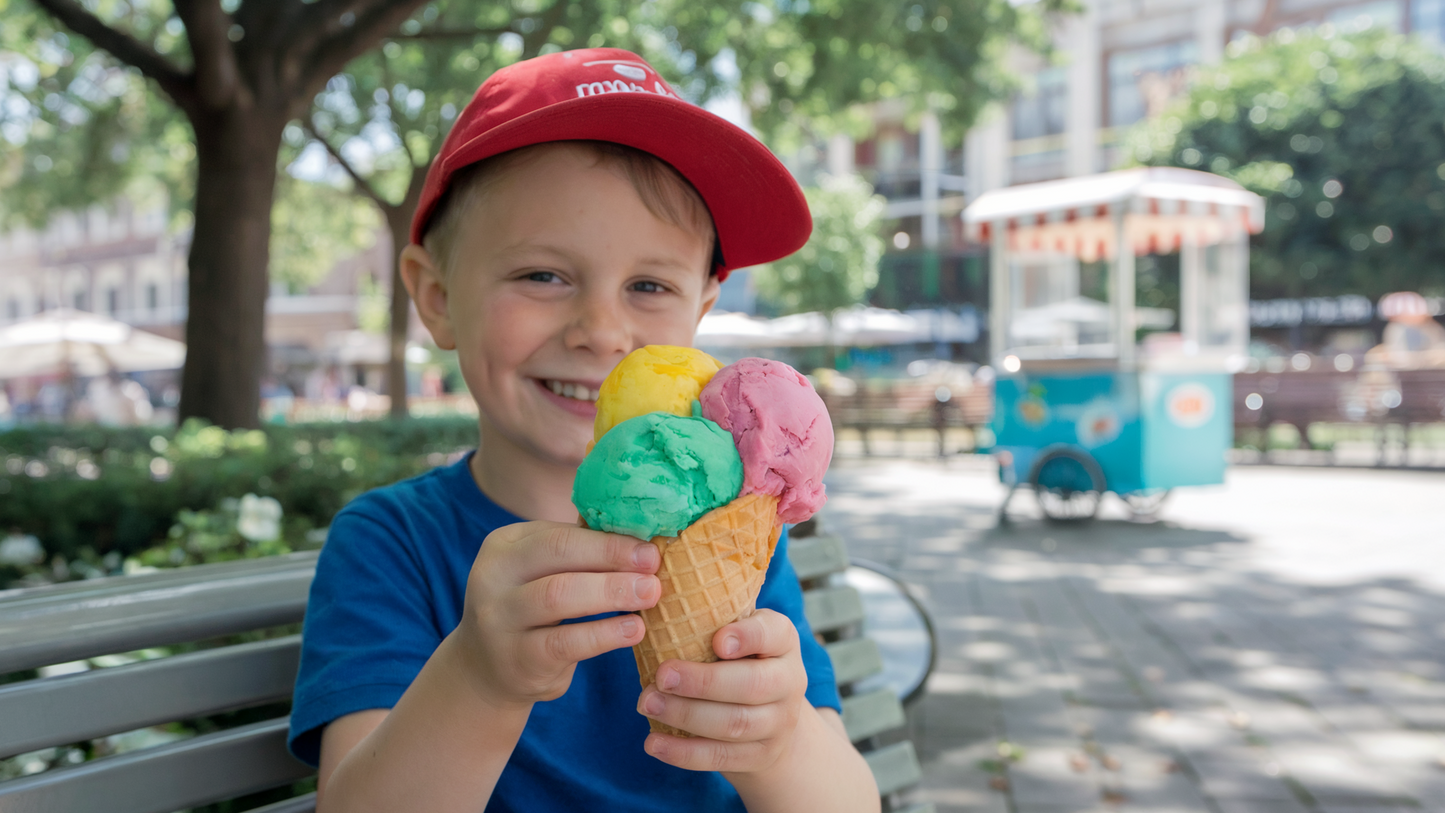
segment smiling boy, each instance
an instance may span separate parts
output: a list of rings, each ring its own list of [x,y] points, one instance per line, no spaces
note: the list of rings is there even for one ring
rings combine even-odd
[[[589,49],[538,57],[493,74],[462,113],[431,170],[401,263],[407,286],[438,347],[457,350],[462,373],[480,409],[480,448],[462,462],[360,497],[334,520],[313,584],[292,718],[292,752],[319,767],[319,811],[809,811],[878,810],[880,800],[869,770],[843,731],[831,666],[803,620],[798,584],[780,544],[753,615],[720,630],[713,643],[723,660],[710,664],[668,662],[640,695],[630,647],[643,637],[638,611],[660,596],[657,548],[632,538],[577,528],[571,483],[592,433],[595,395],[607,373],[630,351],[647,344],[689,345],[729,269],[777,259],[799,248],[812,226],[801,192],[781,164],[749,135],[678,98],[644,61],[624,50]],[[643,714],[694,733],[692,739],[652,733]]]

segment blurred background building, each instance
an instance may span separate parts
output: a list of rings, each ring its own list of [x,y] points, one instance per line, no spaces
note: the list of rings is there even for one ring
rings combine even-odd
[[[0,234],[0,328],[61,307],[99,314],[163,336],[183,341],[187,314],[187,259],[190,231],[173,229],[165,202],[141,208],[121,197],[110,207],[95,206],[83,212],[65,212],[56,217],[41,231],[19,228]],[[354,387],[380,392],[389,350],[384,331],[362,329],[369,310],[384,315],[390,295],[390,236],[380,228],[371,248],[337,262],[317,283],[299,293],[277,283],[267,299],[266,333],[269,351],[269,388],[335,400]],[[158,401],[167,388],[178,384],[178,370],[141,376]],[[414,334],[424,331],[413,319]]]

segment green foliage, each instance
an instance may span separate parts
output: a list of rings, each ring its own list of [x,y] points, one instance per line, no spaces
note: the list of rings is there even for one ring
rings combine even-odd
[[[1255,298],[1353,293],[1374,297],[1399,289],[1445,294],[1445,228],[1445,58],[1423,46],[1379,31],[1346,36],[1324,29],[1319,32],[1280,32],[1266,40],[1248,39],[1230,45],[1230,57],[1222,65],[1201,71],[1187,97],[1173,109],[1134,130],[1128,143],[1134,159],[1141,164],[1199,168],[1230,177],[1267,198],[1266,228],[1252,251],[1251,286]]]
[[[770,304],[784,313],[815,311],[831,312],[861,303],[878,280],[878,263],[884,248],[882,239],[878,235],[878,223],[886,202],[865,182],[856,176],[840,177],[821,176],[820,187],[805,190],[814,223],[812,235],[804,247],[789,257],[755,269],[755,277],[760,295]]]
[[[340,260],[370,248],[374,243],[380,222],[375,209],[347,191],[328,184],[303,181],[283,172],[279,174],[276,199],[271,216],[270,276],[273,281],[283,283],[293,292],[301,292],[321,281]]]
[[[125,66],[24,3],[0,3],[0,155],[0,226],[43,226],[56,211],[110,203],[123,192],[138,203],[148,203],[163,195],[178,212],[188,206],[193,192],[193,133],[182,115],[150,89],[137,71]],[[184,37],[170,31],[154,8],[160,3],[133,3],[132,17],[163,52],[185,47]]]
[[[477,443],[475,419],[449,418],[389,422],[271,426],[264,430],[230,432],[192,421],[177,430],[85,428],[40,426],[16,429],[0,434],[0,531],[16,537],[34,535],[45,553],[27,566],[0,564],[0,585],[29,574],[56,580],[118,572],[127,557],[140,556],[142,564],[157,566],[222,560],[304,548],[319,541],[314,531],[325,528],[338,510],[360,493],[424,472]],[[281,517],[274,537],[263,531],[267,507],[248,511],[260,497],[275,499]]]

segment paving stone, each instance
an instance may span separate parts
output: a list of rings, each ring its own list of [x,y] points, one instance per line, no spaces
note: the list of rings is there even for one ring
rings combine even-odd
[[[1077,772],[1072,766],[1072,759],[1081,751],[1076,743],[1066,742],[1040,743],[1020,740],[1019,745],[1025,749],[1024,758],[1009,767],[1008,775],[1011,795],[1020,813],[1044,807],[1063,806],[1079,810],[1088,809],[1101,804],[1100,786],[1093,777]]]
[[[909,719],[924,766],[924,783],[939,811],[1072,813],[1099,810],[1211,813],[1398,813],[1401,799],[1415,799],[1422,813],[1445,811],[1445,604],[1445,559],[1433,566],[1409,540],[1438,535],[1438,519],[1429,515],[1439,476],[1385,472],[1234,469],[1223,488],[1181,490],[1158,523],[1124,523],[1110,500],[1100,521],[1070,528],[1043,524],[1021,499],[1014,524],[996,529],[991,518],[1002,493],[986,463],[970,459],[849,461],[845,456],[830,471],[823,525],[846,540],[850,554],[891,564],[926,591],[937,629],[939,660],[928,694]],[[1008,790],[993,790],[977,762],[994,753],[1001,738],[1027,748],[1026,759],[1010,768]],[[1118,771],[1104,767],[1089,749],[1118,758]]]
[[[1283,773],[1280,766],[1255,760],[1246,761],[1190,758],[1189,762],[1194,772],[1200,779],[1202,791],[1217,800],[1226,799],[1260,801],[1298,801],[1298,796],[1282,778]]]

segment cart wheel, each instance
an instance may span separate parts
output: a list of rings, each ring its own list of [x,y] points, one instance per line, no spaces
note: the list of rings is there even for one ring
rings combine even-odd
[[[1171,493],[1171,489],[1146,489],[1121,495],[1133,517],[1137,519],[1153,518],[1159,511]]]
[[[1091,456],[1079,449],[1062,445],[1043,450],[1028,477],[1047,520],[1055,522],[1078,522],[1092,519],[1097,512],[1105,487],[1105,480],[1102,470]]]

